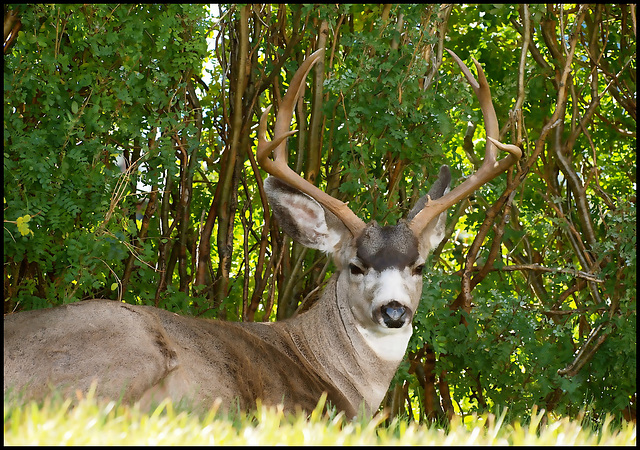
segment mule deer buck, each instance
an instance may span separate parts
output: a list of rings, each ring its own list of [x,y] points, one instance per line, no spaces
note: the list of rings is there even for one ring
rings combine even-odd
[[[333,254],[337,269],[314,306],[294,318],[273,323],[234,323],[185,317],[161,309],[106,300],[89,300],[49,309],[9,314],[4,319],[4,393],[28,399],[45,397],[53,388],[64,393],[88,390],[93,380],[97,380],[97,396],[147,404],[170,396],[175,401],[188,400],[208,409],[219,398],[224,408],[247,410],[255,407],[258,398],[266,405],[283,404],[286,410],[313,410],[324,391],[329,401],[352,418],[362,409],[369,415],[378,408],[405,353],[422,290],[423,268],[429,251],[443,239],[446,209],[507,169],[520,157],[520,148],[498,142],[499,130],[486,79],[477,61],[478,83],[463,62],[451,52],[480,100],[488,138],[483,166],[449,193],[450,175],[447,165],[441,167],[439,177],[427,195],[418,201],[406,219],[393,226],[380,226],[375,222],[366,224],[342,202],[319,190],[288,167],[285,148],[294,109],[309,70],[324,53],[320,49],[307,58],[295,74],[278,112],[272,142],[266,139],[267,108],[260,119],[257,157],[260,164],[270,175],[263,183],[271,206],[282,228],[299,244]],[[497,148],[510,152],[505,158],[497,160]]]

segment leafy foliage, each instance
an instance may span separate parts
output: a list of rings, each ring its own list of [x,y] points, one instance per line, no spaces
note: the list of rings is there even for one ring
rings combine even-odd
[[[5,61],[5,152],[4,165],[5,187],[5,218],[19,217],[16,222],[24,237],[15,240],[5,231],[5,287],[5,310],[34,307],[34,295],[53,304],[72,301],[89,296],[111,296],[110,287],[115,280],[122,284],[122,272],[130,253],[146,263],[139,266],[134,276],[152,285],[156,276],[149,268],[150,256],[157,251],[157,239],[127,244],[138,232],[136,210],[146,205],[150,194],[141,190],[141,186],[157,186],[168,177],[176,177],[174,138],[178,136],[197,148],[200,144],[184,119],[189,112],[184,96],[189,72],[199,72],[206,49],[202,7],[117,5],[89,6],[42,5],[20,8],[22,30],[13,53]],[[130,300],[153,297],[154,291],[130,292],[122,285],[123,298]],[[31,233],[24,234],[28,219]]]

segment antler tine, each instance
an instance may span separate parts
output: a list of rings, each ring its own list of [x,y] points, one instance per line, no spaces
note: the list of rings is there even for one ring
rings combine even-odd
[[[491,98],[491,94],[486,77],[478,61],[472,58],[478,73],[478,82],[473,76],[468,68],[454,52],[446,49],[461,69],[479,100],[484,121],[487,138],[484,160],[479,170],[470,176],[461,184],[445,195],[435,200],[430,199],[422,210],[410,221],[410,227],[417,235],[437,216],[451,206],[470,195],[481,186],[490,181],[516,162],[522,155],[521,149],[514,145],[499,142],[499,126]],[[507,151],[510,155],[497,161],[497,149]]]
[[[339,218],[356,238],[364,228],[366,224],[352,212],[346,203],[332,197],[324,192],[292,170],[287,164],[286,145],[286,139],[297,132],[297,130],[290,131],[294,108],[298,98],[304,90],[304,82],[311,68],[323,55],[325,49],[320,49],[309,56],[296,72],[284,97],[279,109],[274,127],[274,138],[270,143],[266,137],[267,119],[271,106],[267,107],[261,116],[258,131],[257,159],[260,165],[267,173],[284,181],[313,198]],[[268,156],[273,152],[274,156],[273,161]]]

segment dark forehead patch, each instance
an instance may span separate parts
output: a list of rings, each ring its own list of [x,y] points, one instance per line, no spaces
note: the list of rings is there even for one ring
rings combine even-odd
[[[414,263],[418,257],[418,241],[407,225],[403,222],[395,226],[390,226],[380,227],[375,221],[367,226],[357,240],[357,256],[365,265],[379,271],[389,268],[396,268],[401,269]]]

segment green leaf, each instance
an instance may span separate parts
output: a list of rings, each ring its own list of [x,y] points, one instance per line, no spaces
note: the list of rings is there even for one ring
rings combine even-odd
[[[18,218],[16,221],[17,226],[22,236],[26,236],[30,234],[32,235],[34,234],[32,230],[30,230],[28,223],[31,219],[31,216],[27,214],[27,215]]]

